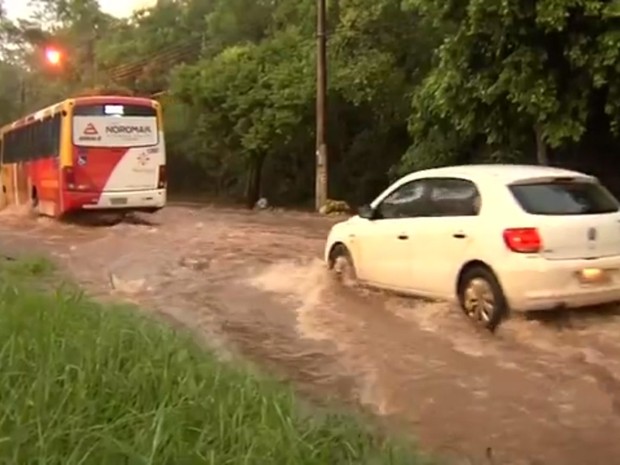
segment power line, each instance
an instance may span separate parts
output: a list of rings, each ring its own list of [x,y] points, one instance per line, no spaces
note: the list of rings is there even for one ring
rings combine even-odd
[[[203,37],[186,40],[171,44],[160,50],[152,52],[148,55],[130,63],[124,63],[108,69],[109,75],[116,76],[121,78],[140,70],[145,66],[156,60],[178,56],[190,55],[190,51],[194,53],[200,53],[202,47]]]
[[[175,44],[166,48],[162,51],[155,52],[146,57],[134,62],[120,65],[109,70],[109,73],[112,79],[119,80],[130,78],[142,72],[145,68],[154,63],[158,63],[165,65],[174,66],[184,61],[189,61],[197,58],[201,51],[200,43],[196,39],[192,42],[186,42],[182,44]]]
[[[131,69],[128,69],[121,73],[112,73],[110,77],[114,80],[122,80],[136,77],[148,70],[150,66],[157,65],[160,67],[165,67],[167,66],[171,68],[180,64],[186,61],[193,57],[193,52],[187,52],[185,53],[177,53],[169,55],[166,57],[157,57],[154,59],[139,66],[137,66]]]
[[[184,49],[182,45],[176,44],[168,46],[162,50],[152,52],[147,55],[132,61],[119,64],[107,69],[111,73],[109,74],[120,75],[146,65],[152,61],[164,56],[177,53]]]

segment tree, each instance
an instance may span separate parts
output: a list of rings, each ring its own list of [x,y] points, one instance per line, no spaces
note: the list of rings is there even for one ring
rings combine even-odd
[[[271,199],[299,203],[311,199],[314,186],[315,0],[187,0],[159,3],[126,19],[114,19],[102,14],[95,0],[33,0],[37,17],[12,26],[12,44],[21,50],[17,67],[23,71],[29,109],[69,96],[120,88],[143,96],[162,92],[173,186],[189,184],[227,195],[244,196],[249,206],[262,194]],[[428,68],[436,38],[415,12],[402,9],[401,0],[333,0],[329,2],[329,101],[330,187],[334,196],[361,203],[387,183],[387,172],[410,143],[406,125],[409,96]],[[37,51],[37,45],[54,43],[69,59],[55,70],[46,68]]]
[[[132,89],[139,93],[153,94],[168,89],[173,69],[185,63],[192,63],[199,59],[207,42],[207,20],[214,7],[214,2],[202,0],[189,0],[181,2],[159,2],[155,7],[137,12],[130,19],[117,21],[113,31],[103,40],[99,42],[97,50],[100,58],[100,64],[109,80]]]
[[[94,54],[94,44],[100,34],[104,34],[111,23],[111,18],[100,11],[97,0],[32,0],[31,4],[35,12],[30,18],[22,18],[12,22],[5,19],[0,24],[4,48],[2,52],[3,60],[16,68],[20,77],[20,113],[37,109],[41,107],[72,95],[74,91],[83,87],[92,87],[97,84],[96,68],[96,58]],[[59,62],[51,63],[46,55],[47,50],[58,50]]]
[[[10,122],[18,117],[21,111],[22,77],[22,73],[20,69],[10,63],[0,62],[0,127]]]
[[[313,76],[306,73],[311,65],[311,53],[312,43],[304,39],[292,29],[285,33],[280,33],[271,40],[258,45],[251,44],[228,47],[213,58],[208,58],[190,67],[183,69],[173,87],[174,94],[188,104],[201,109],[201,114],[196,124],[203,137],[211,142],[204,156],[216,156],[220,153],[237,153],[244,162],[246,173],[245,199],[248,206],[253,206],[261,194],[261,185],[264,163],[267,157],[277,154],[281,148],[291,142],[291,135],[310,111],[313,101]]]
[[[589,119],[601,110],[607,115],[610,126],[614,131],[618,131],[620,95],[620,37],[617,12],[611,3],[603,0],[540,0],[534,3],[516,0],[410,0],[412,6],[436,26],[448,32],[436,55],[436,64],[414,96],[410,127],[414,143],[404,160],[404,167],[409,168],[471,160],[477,157],[507,159],[518,157],[535,145],[538,163],[548,164],[548,147],[553,149],[580,140],[587,128]],[[601,94],[603,108],[594,108],[594,103]]]
[[[183,70],[173,85],[172,100],[181,99],[194,124],[194,130],[185,135],[183,152],[192,154],[201,167],[214,176],[213,186],[229,185],[221,177],[232,177],[222,166],[244,170],[246,203],[251,206],[259,194],[303,202],[312,198],[314,167],[314,96],[315,88],[314,1],[248,2],[236,0],[232,2],[220,1],[208,19],[207,37],[214,37],[200,62]],[[329,101],[331,190],[335,196],[355,202],[364,202],[387,182],[387,171],[400,157],[410,142],[406,129],[409,95],[431,61],[433,37],[428,29],[412,28],[419,18],[412,12],[403,11],[400,0],[341,0],[330,4],[330,64]],[[424,47],[414,48],[415,41],[424,42]],[[261,189],[261,178],[268,180]]]

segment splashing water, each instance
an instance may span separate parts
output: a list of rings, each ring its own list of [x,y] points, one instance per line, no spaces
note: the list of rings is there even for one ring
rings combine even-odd
[[[250,280],[251,285],[263,291],[278,294],[295,305],[295,312],[297,316],[297,330],[304,337],[315,340],[329,340],[333,334],[329,334],[329,330],[322,323],[319,309],[325,301],[324,295],[329,289],[331,278],[327,272],[324,263],[317,259],[312,261],[308,264],[302,264],[294,262],[282,262],[271,266]]]

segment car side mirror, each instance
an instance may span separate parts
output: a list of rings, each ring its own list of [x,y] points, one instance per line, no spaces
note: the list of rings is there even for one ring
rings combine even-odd
[[[375,212],[370,205],[364,205],[359,208],[358,213],[359,217],[364,219],[371,220],[375,219]]]

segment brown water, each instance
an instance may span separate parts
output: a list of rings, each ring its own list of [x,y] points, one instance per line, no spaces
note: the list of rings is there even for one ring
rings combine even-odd
[[[514,318],[502,326],[495,337],[477,330],[451,305],[397,297],[380,292],[340,284],[328,273],[320,259],[326,232],[333,221],[305,214],[169,207],[151,219],[153,224],[122,223],[111,227],[58,223],[44,219],[33,220],[19,211],[0,212],[0,245],[5,253],[12,250],[46,251],[59,258],[90,291],[101,296],[115,295],[141,304],[194,329],[225,356],[230,348],[294,380],[302,390],[317,399],[335,398],[360,405],[419,438],[427,450],[487,464],[486,451],[491,448],[496,464],[542,463],[563,465],[620,463],[620,314],[612,309],[562,313],[543,319]]]

